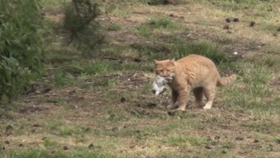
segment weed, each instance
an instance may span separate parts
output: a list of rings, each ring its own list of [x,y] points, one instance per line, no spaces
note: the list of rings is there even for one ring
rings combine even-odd
[[[116,24],[114,24],[110,25],[107,29],[109,31],[117,31],[122,29],[120,25]]]
[[[160,19],[155,18],[153,19],[151,19],[148,23],[150,26],[151,27],[155,29],[172,29],[176,28],[176,26],[170,19],[164,18],[158,18]]]
[[[134,30],[135,34],[142,36],[147,37],[148,37],[152,34],[153,30],[148,24],[144,24],[140,26],[135,28],[135,32]]]
[[[74,78],[75,78],[72,74],[68,73],[65,73],[60,70],[57,71],[53,74],[52,79],[56,85],[65,86],[75,85],[75,81]]]
[[[65,126],[61,126],[60,129],[60,135],[63,136],[71,135],[71,131],[66,127]]]
[[[230,141],[229,141],[222,143],[221,148],[230,149],[236,148],[235,147],[235,143]]]
[[[93,61],[95,62],[88,63],[88,64],[84,66],[85,73],[90,74],[104,73],[108,73],[111,69],[112,70],[110,66],[111,65],[106,62],[98,61]]]
[[[44,138],[43,143],[44,147],[48,148],[49,147],[57,147],[60,145],[58,143],[47,138]]]

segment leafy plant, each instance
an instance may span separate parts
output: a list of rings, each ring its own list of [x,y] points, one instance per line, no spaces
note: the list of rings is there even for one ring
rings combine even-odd
[[[43,70],[42,58],[44,57],[42,34],[40,30],[41,18],[39,0],[8,0],[10,1],[1,0],[0,3],[0,71],[1,75],[0,80],[0,94],[3,102],[3,98],[13,99],[20,94],[26,92],[30,89],[30,85],[36,76],[37,77],[36,73],[41,73]]]

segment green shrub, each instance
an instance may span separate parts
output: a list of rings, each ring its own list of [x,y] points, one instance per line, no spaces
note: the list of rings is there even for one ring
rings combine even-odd
[[[85,0],[81,1],[73,0],[72,3],[65,3],[64,8],[64,17],[63,26],[66,31],[68,36],[67,41],[76,45],[78,49],[89,49],[91,50],[102,44],[104,41],[104,35],[99,31],[100,26],[98,22],[99,21],[94,20],[101,14],[101,12],[97,3],[91,3],[90,0]]]
[[[43,48],[42,33],[40,29],[41,20],[42,18],[40,12],[39,0],[1,0],[0,3],[0,71],[1,75],[0,80],[0,94],[2,98],[12,99],[25,92],[29,90],[29,85],[33,80],[36,74],[42,72],[43,68],[43,65],[41,61],[44,54]]]

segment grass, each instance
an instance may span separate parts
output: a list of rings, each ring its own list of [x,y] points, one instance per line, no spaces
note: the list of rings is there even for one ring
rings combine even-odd
[[[152,35],[156,30],[173,30],[179,27],[172,21],[168,18],[166,18],[154,17],[147,22],[135,28],[131,31],[133,32],[137,35],[144,36],[144,37],[148,37]]]
[[[277,30],[278,1],[252,1],[223,0],[213,1],[209,0],[189,1],[182,0],[182,4],[174,6],[168,5],[149,6],[146,1],[136,1],[126,0],[118,4],[106,1],[107,9],[99,18],[102,27],[102,33],[106,34],[106,41],[101,49],[93,49],[86,53],[71,45],[63,45],[61,34],[57,33],[62,21],[60,1],[49,0],[42,3],[47,16],[44,28],[46,32],[45,43],[48,54],[45,59],[46,70],[43,78],[34,85],[35,91],[22,97],[10,104],[2,105],[0,112],[0,127],[3,131],[0,136],[0,157],[15,158],[64,157],[159,157],[276,157],[280,154],[279,145],[279,98],[279,39],[271,34]],[[192,53],[207,56],[215,62],[222,77],[235,72],[238,77],[234,84],[222,88],[218,88],[213,109],[205,110],[189,107],[186,112],[169,113],[165,108],[170,97],[170,90],[158,97],[154,97],[151,92],[151,85],[154,77],[153,60],[169,59],[174,57],[178,59]],[[226,17],[239,17],[239,22],[230,24],[230,33],[223,29]],[[255,27],[247,26],[251,20],[257,21]],[[193,101],[193,95],[188,98]],[[239,55],[232,55],[236,51]]]
[[[108,27],[108,31],[116,31],[121,30],[121,26],[119,25],[113,24]]]
[[[54,10],[60,8],[63,3],[66,2],[72,2],[69,0],[60,0],[54,1],[42,0],[42,4],[43,10]]]
[[[114,157],[113,155],[101,153],[95,152],[96,153],[91,153],[86,151],[82,151],[70,153],[69,154],[61,153],[62,152],[51,154],[43,150],[30,150],[30,151],[19,154],[12,154],[6,157],[9,158],[15,158],[19,157],[24,158],[47,158],[51,157],[56,158],[74,158],[78,157],[85,158],[105,158]]]

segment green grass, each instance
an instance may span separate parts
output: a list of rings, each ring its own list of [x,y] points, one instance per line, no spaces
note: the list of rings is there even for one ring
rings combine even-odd
[[[274,1],[228,1],[217,0],[214,5],[210,0],[191,1],[179,5],[149,6],[145,0],[139,1],[124,0],[117,4],[114,11],[105,13],[100,18],[100,23],[106,26],[102,30],[108,40],[98,49],[90,49],[88,54],[70,45],[65,45],[62,40],[62,34],[58,33],[60,24],[48,20],[46,26],[46,41],[47,55],[45,59],[46,70],[43,78],[34,84],[35,92],[25,95],[17,101],[0,108],[0,126],[4,133],[0,137],[0,147],[5,148],[0,157],[14,158],[65,157],[70,158],[79,157],[83,158],[92,157],[104,158],[117,157],[246,157],[272,157],[279,154],[279,136],[279,98],[278,94],[279,88],[279,38],[272,39],[265,35],[274,31],[276,25],[269,17],[278,15],[277,11],[265,12],[261,10],[278,2]],[[218,88],[212,110],[191,107],[185,112],[179,112],[169,113],[165,107],[170,99],[170,90],[157,97],[152,94],[151,87],[154,76],[154,59],[160,60],[174,58],[179,59],[190,54],[200,54],[212,59],[216,64],[222,77],[234,73],[239,77],[232,85]],[[235,23],[231,34],[227,34],[222,28],[225,17],[239,15],[247,10],[243,7],[256,8],[253,14],[240,19],[240,23]],[[54,11],[59,11],[59,1],[43,2],[44,7]],[[246,28],[247,22],[255,18],[261,23],[253,28]],[[9,124],[12,128],[10,136],[6,136],[5,132]],[[49,92],[44,92],[44,86],[53,87]],[[190,95],[189,100],[193,102],[194,96]],[[236,50],[240,55],[231,55]],[[164,16],[173,13],[174,17]],[[242,136],[242,141],[236,138]],[[185,19],[178,19],[182,15]]]
[[[122,29],[120,25],[114,24],[110,25],[107,29],[109,31],[118,31]]]
[[[116,157],[110,154],[101,153],[97,152],[92,152],[92,153],[85,150],[78,151],[76,152],[68,153],[60,152],[50,153],[46,151],[42,150],[32,150],[18,154],[12,152],[6,156],[4,157],[9,158],[50,158],[48,157],[57,158],[74,158],[78,157],[83,158],[105,158]]]
[[[157,45],[151,44],[133,43],[131,46],[132,48],[137,50],[141,54],[142,58],[147,57],[147,60],[160,59],[165,59],[174,57],[177,59],[179,59],[186,56],[190,54],[197,54],[205,56],[209,58],[214,61],[217,65],[228,64],[236,60],[232,55],[228,54],[221,49],[218,45],[210,41],[206,40],[199,41],[195,42],[187,42],[182,38],[177,37],[179,38],[168,38],[168,40],[166,41],[160,42],[159,41]]]
[[[183,144],[189,144],[191,146],[202,146],[206,144],[206,139],[201,137],[195,137],[191,136],[193,137],[183,136],[172,136],[167,139],[166,143],[174,146],[181,146]]]
[[[269,9],[266,7],[271,6],[271,2],[276,2],[273,0],[248,0],[244,1],[240,0],[219,0],[215,1],[211,0],[207,0],[209,2],[213,4],[213,5],[223,9],[228,10],[234,11],[241,10],[248,8],[266,9]],[[202,2],[205,2],[206,0],[205,1]]]
[[[42,0],[41,3],[42,7],[44,8],[41,8],[45,11],[56,11],[56,10],[61,8],[64,3],[66,2],[67,3],[72,1],[70,0],[48,0],[50,1],[46,0]]]
[[[179,25],[175,23],[170,19],[169,18],[153,17],[155,18],[151,18],[150,20],[143,24],[133,29],[132,32],[133,32],[137,35],[143,36],[146,37],[150,37],[156,30],[160,30],[165,31],[178,29],[179,27]]]
[[[176,43],[174,47],[173,52],[176,58],[178,59],[186,56],[190,54],[197,54],[205,56],[211,59],[214,63],[218,65],[222,63],[225,63],[230,62],[228,55],[220,50],[219,50],[218,46],[214,44],[209,41],[199,41],[195,43],[188,43],[184,41],[181,39],[176,39],[174,43]]]

